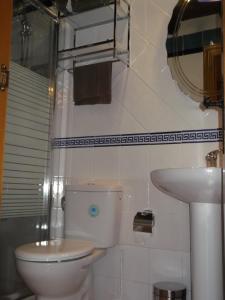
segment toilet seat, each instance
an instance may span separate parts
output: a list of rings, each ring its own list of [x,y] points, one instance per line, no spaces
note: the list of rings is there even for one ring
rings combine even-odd
[[[94,244],[91,241],[85,240],[59,239],[57,240],[52,240],[33,243],[28,244],[20,246],[16,250],[16,257],[21,260],[33,262],[61,262],[71,260],[79,259],[87,256],[92,253],[95,248]]]

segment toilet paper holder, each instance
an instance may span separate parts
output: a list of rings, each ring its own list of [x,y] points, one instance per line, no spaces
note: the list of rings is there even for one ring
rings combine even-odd
[[[155,217],[152,211],[150,210],[145,210],[141,212],[137,212],[137,213],[134,218],[133,225],[133,231],[149,233],[152,233],[154,225],[155,225]]]

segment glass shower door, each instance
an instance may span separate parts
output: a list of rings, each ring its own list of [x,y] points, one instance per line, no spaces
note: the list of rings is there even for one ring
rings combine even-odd
[[[55,46],[56,31],[55,24],[49,17],[42,13],[28,1],[14,0],[14,8],[12,42],[12,55],[10,67],[10,78],[9,83],[6,128],[6,132],[4,152],[3,185],[2,202],[0,212],[0,299],[21,299],[31,294],[16,271],[14,251],[17,246],[26,243],[48,239],[50,175],[49,170],[51,126],[54,88]],[[48,1],[50,6],[52,1]]]
[[[221,208],[220,212],[221,226],[221,247],[222,255],[221,268],[223,287],[223,300],[225,300],[225,118],[224,101],[225,91],[223,91],[223,95],[222,96],[223,100],[222,115],[221,113],[222,119],[221,117],[222,130],[221,128],[222,134],[222,140],[221,144],[222,154],[221,165],[220,186],[221,202],[219,203]],[[225,61],[223,65],[222,63],[223,79],[223,85],[224,87],[225,79],[224,75],[225,73]],[[224,59],[224,49],[223,51],[223,61]],[[224,7],[225,9],[225,3],[223,3]],[[225,39],[223,42],[225,43]],[[224,19],[224,14],[223,17]],[[223,34],[224,36],[224,31]]]

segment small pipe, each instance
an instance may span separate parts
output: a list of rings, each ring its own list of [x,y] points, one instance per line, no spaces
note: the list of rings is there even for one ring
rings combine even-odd
[[[117,40],[116,42],[117,26],[117,0],[114,0],[114,21],[113,36],[113,42],[114,48],[113,53],[114,59],[116,56],[116,52],[117,42],[116,44]]]

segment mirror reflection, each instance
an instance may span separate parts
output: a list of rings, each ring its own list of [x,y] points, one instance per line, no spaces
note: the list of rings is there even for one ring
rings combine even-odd
[[[222,72],[221,64],[222,60],[221,15],[221,1],[191,0],[181,0],[177,3],[168,27],[168,34],[166,46],[167,50],[168,62],[173,78],[177,81],[178,85],[183,92],[191,97],[193,100],[201,102],[206,107],[222,105]]]

